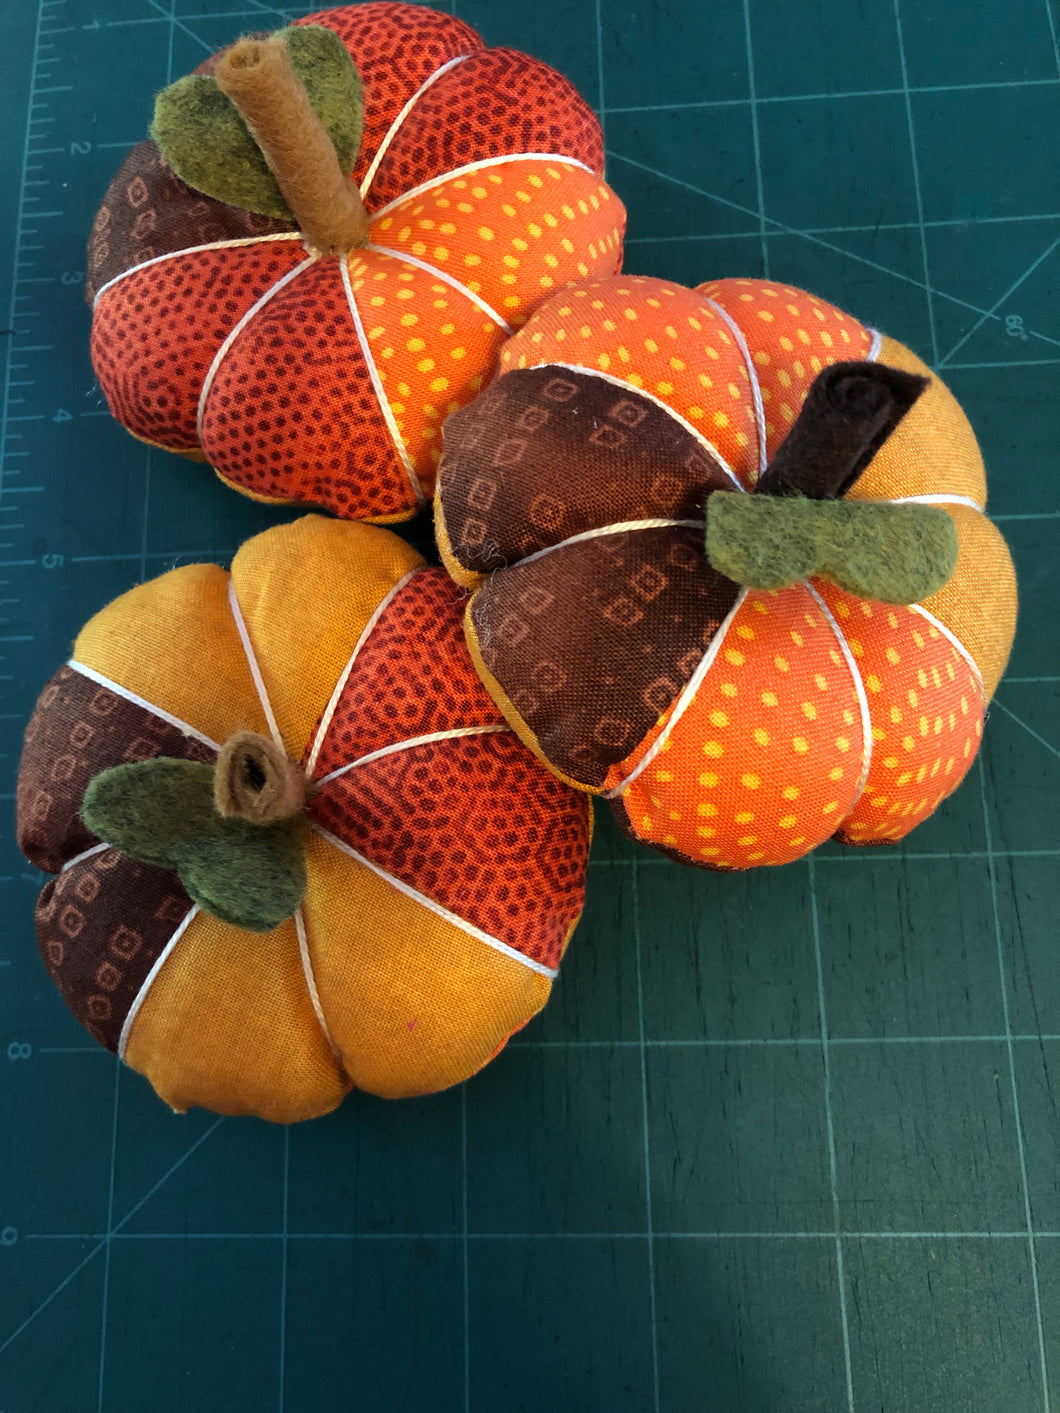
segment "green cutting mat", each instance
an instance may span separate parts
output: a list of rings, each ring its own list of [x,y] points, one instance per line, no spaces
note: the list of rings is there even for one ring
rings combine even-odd
[[[36,876],[6,835],[1,869],[0,1348],[1,1413],[795,1413],[1041,1413],[1060,1408],[1060,951],[1058,947],[1060,591],[1056,465],[1060,440],[1060,101],[1055,22],[1044,0],[455,0],[490,42],[528,48],[567,72],[602,113],[612,181],[630,208],[629,268],[695,282],[714,275],[765,274],[810,287],[912,345],[947,376],[981,436],[992,478],[991,506],[1013,549],[1022,584],[1022,620],[1013,660],[990,717],[981,761],[954,800],[901,847],[881,856],[825,848],[810,862],[744,877],[704,876],[633,850],[603,823],[593,852],[589,909],[548,1012],[463,1091],[396,1105],[354,1097],[333,1117],[286,1132],[255,1122],[172,1115],[136,1076],[90,1046],[47,982],[31,936]],[[82,621],[116,593],[181,561],[229,556],[247,534],[285,517],[235,496],[204,471],[135,443],[107,418],[90,371],[82,290],[85,236],[109,175],[144,130],[152,92],[243,29],[269,27],[305,11],[199,0],[14,0],[0,8],[0,283],[13,291],[1,328],[7,354],[0,585],[5,799],[10,802],[22,723]]]

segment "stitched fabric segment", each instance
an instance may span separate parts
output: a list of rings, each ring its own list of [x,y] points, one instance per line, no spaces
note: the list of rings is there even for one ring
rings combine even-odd
[[[207,762],[215,757],[209,747],[141,707],[104,688],[68,666],[61,667],[44,689],[26,728],[17,792],[18,843],[35,867],[55,873],[66,863],[98,842],[81,821],[79,811],[86,786],[98,772],[116,764],[164,756]]]
[[[329,781],[311,803],[311,818],[382,868],[477,927],[547,967],[557,966],[572,919],[580,908],[588,844],[584,803],[548,774],[511,734],[482,734],[434,742],[387,754]],[[424,569],[393,597],[358,655],[337,706],[314,769],[318,779],[372,751],[426,733],[503,722],[472,668],[461,630],[462,597],[441,570]]]
[[[174,872],[135,862],[115,849],[108,849],[76,864],[46,884],[39,895],[35,917],[38,946],[45,966],[71,1012],[102,1045],[117,1054],[124,1022],[156,960],[193,905]]]

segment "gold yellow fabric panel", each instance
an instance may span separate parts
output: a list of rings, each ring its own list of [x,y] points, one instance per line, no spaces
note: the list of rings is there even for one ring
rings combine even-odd
[[[229,607],[227,572],[214,565],[199,564],[181,567],[126,592],[103,609],[83,628],[74,645],[73,658],[221,743],[237,729],[268,730]]]
[[[311,1002],[301,962],[295,921],[290,919],[268,934],[252,934],[200,912],[196,915],[156,977],[132,1025],[125,1057],[132,1068],[145,1075],[164,1100],[179,1111],[198,1105],[223,1114],[258,1114],[276,1122],[293,1122],[326,1113],[337,1106],[349,1088],[330,1049]]]
[[[377,528],[311,515],[251,539],[238,551],[232,566],[233,583],[276,720],[290,755],[299,757],[367,621],[394,584],[424,561],[406,542]]]
[[[310,956],[322,1006],[345,1068],[356,1087],[387,1097],[404,1097],[440,1090],[466,1079],[483,1066],[511,1035],[543,1007],[551,989],[551,980],[440,917],[322,837],[309,832],[307,852],[309,884],[304,907]]]
[[[1017,611],[1017,584],[1010,553],[1000,531],[984,516],[968,507],[952,505],[945,507],[953,518],[958,532],[959,556],[954,574],[939,592],[924,601],[922,606],[952,632],[975,660],[982,675],[987,698],[992,696],[1006,667],[1014,636]]]
[[[878,362],[929,378],[931,383],[879,451],[849,493],[848,499],[881,499],[930,494],[965,496],[984,507],[986,499],[986,480],[981,454],[969,422],[950,391],[919,358],[897,341],[883,337]]]

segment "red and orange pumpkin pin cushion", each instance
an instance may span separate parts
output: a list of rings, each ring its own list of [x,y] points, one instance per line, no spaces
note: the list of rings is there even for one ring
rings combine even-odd
[[[458,581],[475,590],[465,617],[469,646],[492,695],[520,736],[563,780],[607,798],[621,825],[635,837],[684,861],[730,870],[791,861],[832,835],[857,845],[898,841],[954,790],[976,757],[985,707],[1008,660],[1017,602],[1011,561],[1002,537],[984,515],[985,477],[974,435],[951,394],[910,351],[805,292],[765,281],[725,280],[691,290],[660,280],[620,277],[567,290],[544,306],[502,351],[502,377],[447,423],[435,516],[443,559]]]
[[[476,1072],[542,1005],[581,908],[589,840],[588,802],[546,772],[518,742],[475,675],[461,636],[461,596],[448,578],[388,532],[313,516],[269,531],[245,543],[228,573],[214,565],[187,565],[128,592],[93,618],[77,638],[72,661],[47,685],[28,728],[18,787],[19,842],[32,863],[52,874],[36,908],[38,941],[48,970],[75,1015],[178,1110],[194,1105],[288,1122],[326,1112],[353,1086],[390,1097],[439,1090]]]
[[[151,140],[134,149],[110,185],[90,240],[88,293],[94,304],[92,355],[97,378],[116,418],[143,441],[209,461],[227,483],[260,499],[320,503],[342,517],[396,522],[413,514],[432,498],[444,417],[474,396],[492,371],[501,344],[552,291],[580,278],[611,274],[620,267],[624,210],[602,179],[602,134],[591,110],[565,78],[516,50],[486,49],[475,31],[451,16],[411,4],[369,3],[312,14],[270,38],[241,40],[159,95]]]

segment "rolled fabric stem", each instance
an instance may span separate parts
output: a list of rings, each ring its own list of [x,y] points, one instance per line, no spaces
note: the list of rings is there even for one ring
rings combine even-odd
[[[868,362],[843,362],[825,367],[812,384],[801,411],[757,485],[758,494],[777,496],[803,495],[815,499],[833,499],[845,495],[926,387],[927,379],[883,364]]]
[[[304,809],[309,793],[309,782],[304,774],[271,739],[255,732],[241,730],[229,738],[219,754],[214,775],[214,799],[217,810],[223,817],[240,817],[251,823],[265,825],[292,818]]]
[[[343,254],[367,241],[369,219],[357,186],[343,173],[330,137],[311,105],[305,87],[294,71],[286,44],[278,34],[263,40],[243,38],[220,59],[214,74],[217,84],[239,111],[273,175],[311,250],[321,254]]]

